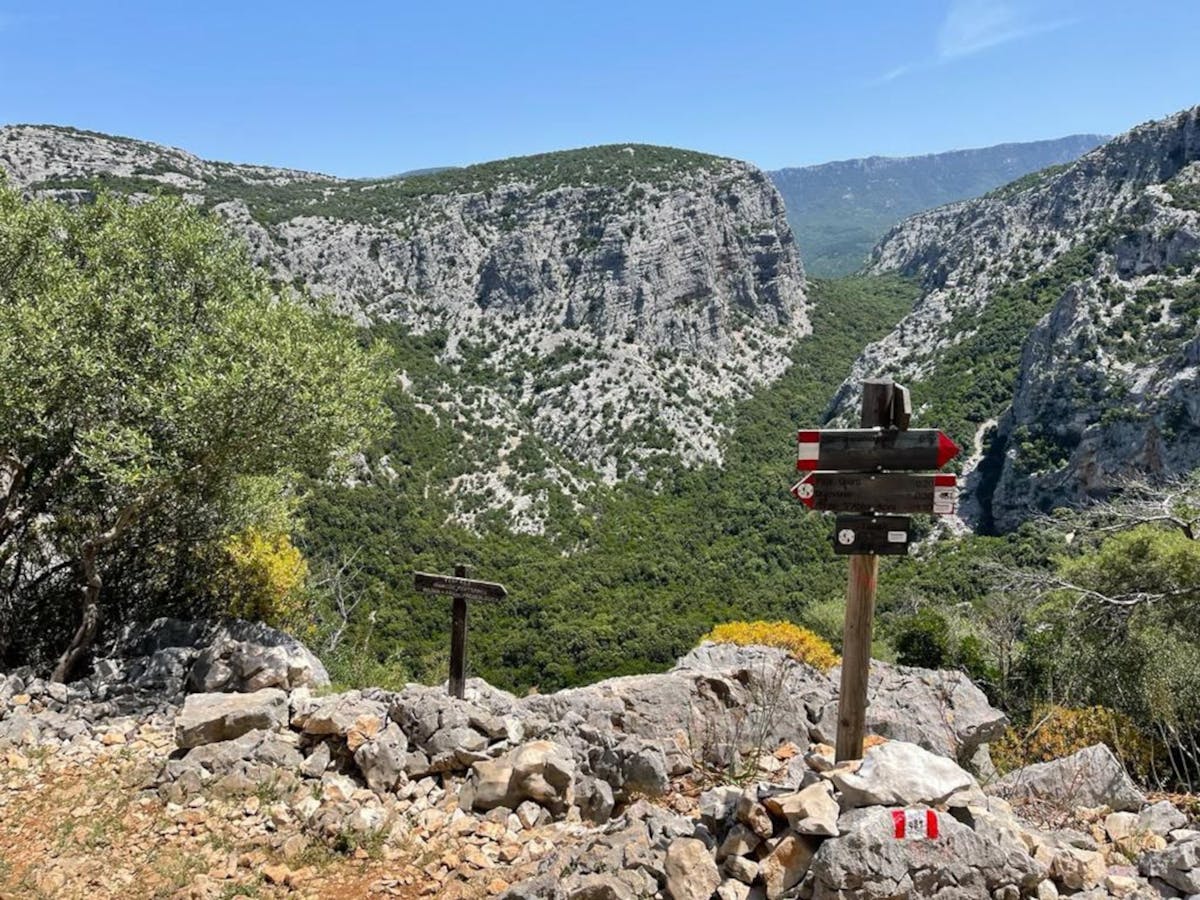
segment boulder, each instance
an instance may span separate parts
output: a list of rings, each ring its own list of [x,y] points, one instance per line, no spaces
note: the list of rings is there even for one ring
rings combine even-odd
[[[822,842],[812,861],[814,900],[880,900],[903,897],[988,898],[996,891],[1015,886],[1022,895],[1032,894],[1045,873],[1029,856],[1015,858],[946,813],[938,813],[938,839],[896,839],[891,809],[858,810],[862,814],[848,833]]]
[[[404,776],[404,767],[406,760],[407,740],[402,730],[394,723],[389,723],[386,727],[369,739],[365,739],[354,751],[354,760],[370,788],[377,793],[382,794],[392,791]]]
[[[833,787],[829,781],[821,781],[795,793],[767,797],[763,802],[773,815],[786,819],[790,828],[800,834],[835,836],[839,833],[837,823],[841,808],[833,795]]]
[[[636,895],[630,887],[614,874],[593,873],[568,879],[563,888],[563,894],[567,900],[635,900]],[[536,896],[554,896],[554,893],[536,894]],[[504,896],[514,898],[518,896],[510,892]]]
[[[304,761],[297,747],[296,737],[293,733],[254,729],[232,739],[202,744],[194,747],[181,759],[168,761],[164,770],[166,780],[176,780],[188,769],[204,769],[204,775],[222,775],[237,771],[245,772],[240,763],[257,763],[276,769],[298,769]]]
[[[726,874],[731,878],[741,882],[746,885],[753,884],[759,873],[759,864],[754,860],[739,856],[732,856],[725,859],[723,868]]]
[[[768,838],[772,836],[774,827],[769,814],[764,806],[758,802],[758,791],[753,785],[745,789],[739,798],[735,813],[737,820],[761,838]]]
[[[802,880],[808,871],[816,849],[815,839],[793,834],[787,834],[777,843],[768,855],[759,862],[759,875],[762,880],[766,896],[770,900],[778,900]]]
[[[1138,868],[1142,875],[1151,879],[1158,879],[1186,895],[1200,894],[1200,840],[1190,840],[1174,844],[1163,850],[1143,853],[1138,860]]]
[[[720,785],[701,793],[698,804],[700,819],[710,833],[717,834],[723,832],[735,814],[742,790],[734,785]]]
[[[834,769],[829,775],[843,795],[843,805],[850,807],[931,805],[940,803],[959,791],[977,786],[973,778],[950,759],[938,756],[916,745],[898,741],[890,741],[870,748],[855,772],[847,768]]]
[[[762,838],[744,824],[736,823],[727,833],[718,850],[717,858],[723,860],[729,857],[747,856],[753,853],[762,842]]]
[[[988,786],[988,791],[1018,804],[1037,803],[1067,812],[1079,807],[1105,807],[1117,811],[1136,811],[1145,804],[1145,797],[1129,777],[1124,767],[1106,745],[1098,744],[1083,749],[1068,757],[1044,763],[1037,763],[1014,771]]]
[[[913,743],[935,754],[957,760],[962,765],[968,765],[981,746],[1002,736],[1008,723],[1004,713],[990,705],[982,691],[962,672],[914,668],[873,661],[871,665],[866,716],[866,732],[893,740]],[[830,697],[815,719],[814,738],[831,745],[836,743],[838,689],[841,667],[836,667],[828,674],[831,685]]]
[[[380,702],[364,698],[361,691],[352,690],[342,693],[320,698],[309,703],[306,709],[298,711],[292,720],[293,727],[297,727],[307,734],[347,736],[361,718],[373,718],[380,722],[387,712],[387,706]]]
[[[311,778],[320,778],[327,769],[331,761],[332,754],[328,744],[320,741],[301,765],[301,774]]]
[[[1147,807],[1138,814],[1137,829],[1141,831],[1156,834],[1164,837],[1173,831],[1183,828],[1188,822],[1187,816],[1174,806],[1170,801],[1162,800]]]
[[[1058,885],[1072,891],[1091,889],[1101,884],[1108,869],[1104,856],[1096,851],[1067,846],[1059,849],[1053,855],[1050,868],[1051,876]]]
[[[665,861],[666,893],[673,900],[708,900],[721,883],[722,879],[716,864],[703,841],[692,838],[676,838],[667,848]]]
[[[741,755],[770,749],[789,740],[802,750],[809,745],[809,708],[823,706],[831,688],[825,675],[773,648],[705,644],[680,659],[674,669],[666,673],[612,678],[590,686],[522,699],[521,708],[552,723],[551,733],[558,741],[579,722],[590,726],[598,732],[630,736],[656,744],[666,755],[668,774],[684,774],[698,761],[717,767],[727,766]]]
[[[502,806],[514,810],[525,800],[531,800],[544,807],[554,815],[563,815],[574,800],[575,763],[567,748],[549,741],[534,741],[522,745],[495,760],[482,760],[473,764],[471,773],[460,794],[460,804],[463,808],[485,811]]]
[[[177,717],[175,727],[176,741],[180,747],[189,748],[211,743],[230,740],[256,729],[274,730],[283,727],[288,722],[288,708],[287,695],[281,690],[269,688],[251,693],[209,693],[189,695]]]
[[[122,680],[144,688],[157,681],[169,688],[186,673],[186,689],[201,692],[251,692],[268,687],[291,690],[304,685],[319,687],[330,684],[328,674],[318,658],[295,638],[263,624],[239,620],[220,622],[206,620],[186,621],[161,617],[148,624],[135,623],[125,627],[109,653],[119,663],[111,669]]]
[[[824,674],[773,648],[706,643],[688,653],[667,673],[614,678],[585,687],[518,700],[521,710],[552,723],[545,736],[570,744],[582,761],[588,753],[571,738],[581,723],[601,734],[630,736],[659,746],[665,754],[669,775],[687,773],[698,760],[715,767],[728,766],[737,756],[770,750],[789,741],[802,756],[813,738],[832,743],[835,737],[839,669]],[[1007,720],[965,675],[873,663],[866,725],[871,733],[916,744],[939,755],[966,762],[987,742],[1002,735]]]
[[[606,781],[589,776],[577,779],[575,791],[576,799],[582,817],[595,824],[603,824],[611,818],[615,803],[613,790]]]

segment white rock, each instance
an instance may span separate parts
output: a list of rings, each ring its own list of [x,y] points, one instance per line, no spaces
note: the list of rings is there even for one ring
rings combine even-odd
[[[943,801],[956,792],[977,785],[971,776],[951,760],[937,756],[915,745],[897,741],[891,741],[869,748],[857,772],[834,771],[832,779],[843,795],[843,804],[848,807],[933,805]]]

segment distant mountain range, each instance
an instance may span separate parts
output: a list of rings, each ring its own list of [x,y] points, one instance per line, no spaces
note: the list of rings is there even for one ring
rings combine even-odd
[[[977,197],[1035,171],[1070,162],[1109,139],[1104,135],[1084,134],[1043,141],[1000,144],[996,146],[903,158],[871,157],[768,172],[783,197],[806,270],[815,277],[830,277],[852,273],[864,267],[871,249],[889,229],[907,216],[951,202]]]

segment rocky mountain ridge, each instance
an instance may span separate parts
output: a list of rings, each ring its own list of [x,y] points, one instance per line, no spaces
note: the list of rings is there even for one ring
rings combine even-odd
[[[939,409],[961,443],[984,439],[979,465],[969,474],[965,516],[985,530],[1010,530],[1035,512],[1104,495],[1130,474],[1171,477],[1200,466],[1200,169],[1200,108],[1133,129],[1066,167],[1021,180],[980,199],[953,204],[912,217],[892,230],[873,251],[870,271],[911,275],[922,283],[922,298],[891,334],[865,350],[835,400],[832,410],[848,418],[861,378],[885,372],[913,385],[914,403]]]
[[[438,361],[446,370],[442,383],[412,399],[418,408],[460,430],[473,465],[455,483],[454,494],[473,499],[456,513],[467,524],[489,510],[500,510],[516,530],[538,531],[553,494],[571,499],[590,484],[640,476],[665,457],[690,465],[721,460],[722,410],[783,371],[796,339],[809,331],[803,272],[779,196],[763,173],[738,161],[643,145],[587,148],[402,178],[352,181],[290,170],[209,162],[173,148],[58,127],[12,126],[0,130],[0,168],[26,190],[71,201],[85,198],[97,185],[136,196],[154,192],[176,194],[225,218],[279,283],[301,285],[366,323],[397,323],[410,333],[440,335]]]
[[[906,157],[871,157],[781,169],[768,173],[785,200],[790,224],[804,250],[804,260],[809,273],[821,277],[851,274],[866,264],[870,251],[889,229],[907,216],[949,203],[975,197],[1047,167],[1067,164],[1109,139],[1105,136],[1081,134],[1051,140],[1001,144],[988,147]]]

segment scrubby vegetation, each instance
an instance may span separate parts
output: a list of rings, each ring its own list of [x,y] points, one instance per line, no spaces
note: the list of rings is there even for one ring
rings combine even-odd
[[[730,160],[693,151],[651,145],[625,144],[592,147],[519,157],[401,177],[349,180],[303,178],[276,182],[248,178],[247,173],[232,166],[213,175],[187,171],[182,174],[203,178],[206,208],[232,200],[243,200],[257,220],[273,225],[298,216],[325,216],[362,221],[399,220],[420,209],[427,198],[448,194],[489,193],[510,185],[533,195],[565,187],[591,188],[605,195],[620,194],[629,204],[649,199],[646,191],[677,187],[681,176],[729,164]],[[116,192],[180,195],[184,190],[150,176],[174,170],[146,170],[127,176],[105,175],[48,179],[32,186],[36,189],[109,190]]]
[[[731,622],[719,624],[701,638],[701,640],[742,646],[757,645],[784,649],[796,660],[825,671],[838,664],[839,659],[829,642],[807,629],[786,621],[760,621],[750,622]]]
[[[169,198],[137,206],[109,196],[73,210],[47,201],[28,201],[0,182],[0,414],[0,660],[42,663],[56,653],[55,678],[66,679],[83,663],[104,619],[190,608],[207,583],[205,561],[221,556],[214,548],[234,549],[233,565],[247,575],[260,566],[228,540],[258,526],[282,535],[292,528],[287,489],[299,477],[321,475],[386,423],[379,399],[384,381],[374,353],[365,351],[346,325],[290,297],[277,297],[218,223]],[[277,590],[270,576],[250,593]]]

